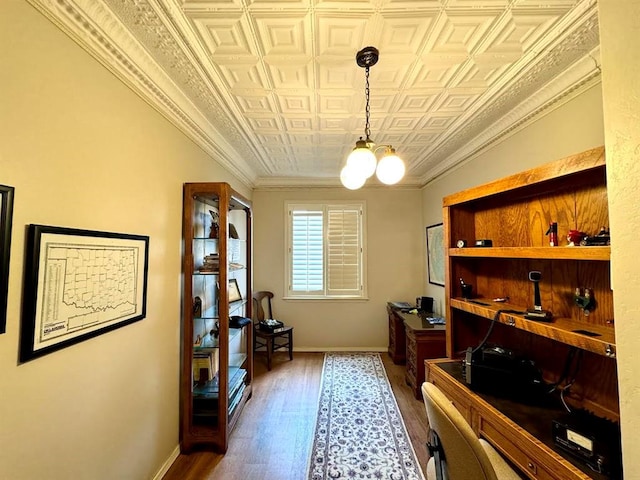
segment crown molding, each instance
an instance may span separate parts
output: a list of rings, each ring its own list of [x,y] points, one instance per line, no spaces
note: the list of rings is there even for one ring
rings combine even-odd
[[[552,112],[556,108],[601,81],[601,72],[599,59],[600,47],[596,47],[568,69],[540,88],[536,93],[519,104],[505,115],[444,160],[420,179],[422,186],[426,185],[448,171],[505,137],[520,129],[530,122]]]
[[[26,0],[139,96],[166,118],[206,152],[209,156],[241,181],[245,186],[252,188],[256,177],[252,170],[237,151],[213,125],[202,111],[191,100],[114,13],[103,0]]]

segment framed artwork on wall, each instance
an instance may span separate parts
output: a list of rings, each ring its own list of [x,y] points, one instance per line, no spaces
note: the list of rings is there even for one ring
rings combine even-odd
[[[39,225],[29,225],[27,235],[27,255],[25,262],[20,358],[23,362],[105,333],[142,319],[146,316],[146,303],[149,236],[94,231]]]
[[[432,284],[445,287],[445,266],[444,235],[443,224],[440,223],[426,227],[427,247],[428,269],[428,281]]]
[[[7,311],[9,270],[12,222],[14,188],[10,186],[0,185],[0,334],[6,333],[6,319]]]

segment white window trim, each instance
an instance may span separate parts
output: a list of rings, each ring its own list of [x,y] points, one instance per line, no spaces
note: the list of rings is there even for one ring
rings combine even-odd
[[[285,294],[283,299],[287,300],[356,301],[363,301],[368,300],[367,285],[367,255],[366,240],[367,236],[366,207],[366,202],[363,200],[349,201],[329,201],[325,200],[311,201],[285,201],[284,216],[285,214],[285,236],[284,249],[285,261],[284,290]],[[291,283],[292,261],[291,255],[292,243],[292,222],[290,216],[290,212],[292,208],[302,209],[303,208],[315,209],[322,208],[324,217],[326,217],[326,208],[332,206],[352,206],[359,209],[361,213],[361,231],[360,235],[361,253],[360,257],[361,265],[361,286],[359,295],[328,295],[325,293],[319,294],[305,294],[292,292],[290,288]],[[324,283],[324,291],[326,292],[326,277]],[[324,269],[326,273],[326,258]],[[326,230],[323,235],[326,237]]]

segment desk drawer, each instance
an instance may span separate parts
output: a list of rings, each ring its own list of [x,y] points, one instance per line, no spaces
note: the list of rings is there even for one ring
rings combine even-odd
[[[489,421],[481,417],[479,420],[479,431],[481,436],[485,438],[495,447],[500,450],[502,454],[510,460],[520,469],[532,479],[537,480],[562,480],[563,477],[559,477],[555,476],[541,465],[538,461],[534,460],[513,442],[502,433],[499,428]]]

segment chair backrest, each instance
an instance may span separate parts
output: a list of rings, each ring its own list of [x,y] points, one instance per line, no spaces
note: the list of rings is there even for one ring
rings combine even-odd
[[[254,306],[254,321],[258,322],[262,321],[266,318],[271,320],[273,317],[272,313],[271,300],[275,294],[269,291],[257,291],[252,294]],[[266,313],[264,307],[263,303],[266,303]],[[263,301],[266,299],[266,302]]]
[[[452,403],[434,384],[426,382],[421,387],[430,427],[437,433],[443,450],[446,464],[446,478],[450,480],[498,480],[494,469],[488,456],[475,433],[458,410],[454,407]]]

